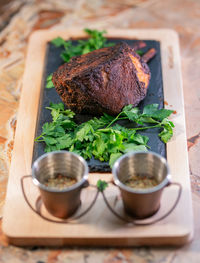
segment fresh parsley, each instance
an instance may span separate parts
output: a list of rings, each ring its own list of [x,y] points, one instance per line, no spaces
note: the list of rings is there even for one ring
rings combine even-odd
[[[45,142],[45,152],[66,149],[82,156],[86,159],[94,158],[103,161],[109,162],[111,167],[118,158],[123,154],[132,151],[146,151],[150,147],[147,145],[149,138],[136,132],[139,130],[143,130],[147,129],[160,128],[159,138],[165,143],[170,140],[173,134],[174,125],[168,118],[173,111],[165,109],[159,109],[157,104],[146,105],[141,113],[138,107],[133,108],[132,105],[125,106],[121,112],[115,117],[105,114],[99,118],[95,117],[92,119],[79,125],[73,120],[75,115],[70,109],[64,109],[63,103],[55,104],[51,103],[47,109],[51,111],[52,118],[52,122],[44,124],[42,128],[42,134],[35,139],[36,142]],[[117,123],[120,120],[128,120],[133,124],[133,128],[127,128]]]
[[[100,192],[102,192],[108,187],[108,183],[106,181],[102,180],[99,179],[97,182],[97,187]]]
[[[104,35],[107,31],[101,31],[88,29],[84,29],[84,30],[89,36],[90,37],[86,40],[78,40],[76,45],[71,43],[73,42],[71,41],[66,41],[60,37],[55,38],[50,42],[53,44],[57,47],[62,47],[65,49],[64,50],[61,54],[61,58],[62,58],[64,62],[69,62],[72,57],[82,55],[101,48],[111,46],[115,44],[113,43],[108,43],[106,37],[105,39]]]
[[[54,88],[54,85],[52,81],[52,75],[54,74],[52,74],[48,75],[48,77],[46,79],[46,88],[49,89]]]

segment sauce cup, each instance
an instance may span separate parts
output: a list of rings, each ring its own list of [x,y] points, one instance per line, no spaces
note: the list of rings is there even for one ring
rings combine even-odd
[[[131,216],[138,219],[143,219],[151,216],[157,212],[160,206],[160,200],[162,193],[163,189],[170,184],[170,180],[171,178],[168,165],[166,159],[159,155],[155,153],[151,152],[131,152],[120,157],[115,163],[112,170],[115,185],[119,187],[121,194],[124,207],[125,211]],[[133,176],[141,177],[141,181],[143,176],[151,178],[156,180],[157,184],[148,188],[133,188],[126,185],[126,181]]]
[[[85,160],[81,157],[73,153],[66,151],[55,151],[43,155],[36,160],[33,164],[32,169],[32,176],[33,182],[39,189],[41,196],[43,202],[45,206],[49,213],[56,217],[61,218],[67,218],[74,214],[78,208],[81,202],[80,197],[81,189],[88,186],[88,166]],[[63,189],[59,189],[55,187],[50,187],[45,184],[49,178],[54,178],[58,174],[62,174],[60,175],[65,176],[76,179],[76,183]]]

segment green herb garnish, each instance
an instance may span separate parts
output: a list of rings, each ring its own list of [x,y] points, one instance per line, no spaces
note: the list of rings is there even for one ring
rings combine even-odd
[[[90,37],[86,40],[78,40],[78,43],[75,45],[72,44],[72,41],[66,41],[60,37],[55,38],[50,42],[53,44],[57,47],[64,47],[64,51],[61,54],[61,58],[62,58],[64,62],[69,62],[72,57],[82,55],[101,48],[111,46],[115,44],[113,43],[107,43],[107,39],[103,35],[107,32],[105,31],[100,31],[96,30],[84,29],[84,30]]]
[[[46,79],[46,88],[49,89],[54,88],[54,85],[52,81],[52,75],[54,74],[50,74]]]
[[[97,182],[97,187],[100,192],[102,192],[108,187],[108,183],[105,181],[99,179]]]
[[[94,158],[103,161],[108,161],[111,167],[118,158],[123,154],[132,151],[146,151],[150,147],[147,145],[149,138],[136,132],[142,130],[156,128],[160,128],[160,133],[158,134],[162,141],[166,143],[173,136],[173,130],[174,124],[167,119],[173,111],[165,109],[158,109],[158,104],[146,105],[141,113],[138,107],[133,108],[132,105],[125,106],[117,117],[113,117],[105,114],[99,118],[94,118],[80,125],[76,124],[73,120],[75,114],[70,110],[65,110],[63,103],[55,104],[51,103],[47,109],[51,110],[52,122],[44,124],[42,128],[42,134],[34,140],[37,141],[46,143],[45,152],[50,152],[50,151],[66,149],[72,152],[74,152],[82,156],[86,159]],[[129,120],[134,124],[132,128],[127,128],[116,123],[118,120]]]

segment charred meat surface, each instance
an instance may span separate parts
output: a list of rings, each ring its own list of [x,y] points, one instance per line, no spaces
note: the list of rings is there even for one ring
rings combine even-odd
[[[99,115],[104,112],[113,115],[115,115],[119,113],[125,105],[132,104],[134,106],[138,105],[141,100],[143,100],[146,95],[150,79],[150,71],[148,66],[142,59],[130,46],[125,43],[121,43],[112,47],[108,47],[93,51],[84,55],[78,56],[71,59],[71,61],[59,67],[57,71],[53,75],[53,82],[58,93],[67,107],[77,113],[85,113],[93,115]]]

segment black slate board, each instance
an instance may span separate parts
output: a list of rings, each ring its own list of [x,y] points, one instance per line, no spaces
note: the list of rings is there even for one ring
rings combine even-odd
[[[51,115],[49,110],[45,109],[45,107],[49,106],[50,102],[57,103],[62,102],[60,98],[55,89],[45,89],[45,83],[46,77],[57,69],[63,62],[60,56],[61,51],[62,53],[63,48],[57,48],[53,45],[50,42],[47,47],[46,54],[46,60],[43,77],[40,106],[36,130],[36,137],[40,135],[42,131],[42,127],[45,122],[51,122]],[[151,79],[146,98],[138,105],[141,110],[145,105],[155,103],[159,104],[160,109],[164,106],[163,83],[162,78],[161,59],[160,48],[160,44],[158,41],[150,40],[143,41],[148,45],[141,50],[145,52],[151,48],[155,48],[157,52],[156,56],[148,63],[151,73]],[[159,129],[153,129],[151,130],[146,130],[140,133],[149,137],[148,145],[150,146],[150,150],[154,152],[158,153],[165,157],[166,157],[166,148],[164,143],[159,139],[158,135]],[[111,170],[108,164],[97,160],[92,159],[87,161],[91,172],[110,172]],[[45,144],[36,142],[34,143],[33,158],[33,162],[40,156],[44,153]],[[124,41],[131,46],[139,40],[115,39],[111,39],[108,41],[116,43]],[[76,119],[81,122],[88,120],[92,116],[80,115]],[[73,41],[74,45],[77,41]]]

